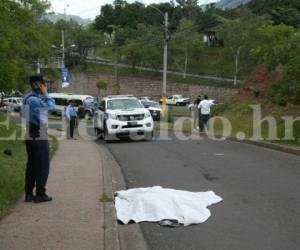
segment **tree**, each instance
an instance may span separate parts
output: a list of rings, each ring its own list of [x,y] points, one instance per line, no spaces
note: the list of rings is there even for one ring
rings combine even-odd
[[[100,80],[96,82],[96,86],[98,90],[98,94],[97,95],[98,99],[99,99],[101,91],[101,90],[105,90],[106,89],[108,84],[107,81],[103,80]]]
[[[203,45],[201,36],[196,30],[194,22],[191,21],[185,18],[180,21],[178,28],[171,41],[171,57],[175,64],[179,66],[181,70],[184,74],[185,79],[188,68],[189,61],[191,57],[197,58],[203,49]]]
[[[0,3],[0,25],[1,29],[0,44],[0,90],[5,91],[20,88],[22,83],[25,81],[27,75],[31,73],[34,69],[38,58],[47,58],[50,53],[50,40],[48,37],[49,27],[47,23],[41,20],[41,16],[49,6],[47,1],[32,0],[16,2],[17,1],[2,0]]]
[[[162,37],[162,33],[160,29],[156,27],[141,24],[139,24],[135,33],[135,37],[127,39],[122,47],[122,51],[124,55],[126,61],[134,67],[139,64],[140,65],[147,66],[157,70],[161,67],[162,63],[162,43],[163,45]]]
[[[289,25],[295,27],[300,27],[300,5],[299,0],[290,0],[286,1],[280,0],[253,0],[249,2],[247,6],[253,11],[253,13],[260,15],[267,15],[270,17],[274,24],[284,24]]]
[[[288,102],[299,105],[300,103],[300,55],[300,32],[289,26],[283,25],[278,25],[274,26],[268,25],[260,28],[258,34],[259,45],[252,51],[258,62],[263,63],[269,67],[270,71],[281,69],[280,73],[282,76],[282,80],[278,83],[272,86],[272,89],[270,95],[272,101],[280,105],[286,105]]]
[[[264,21],[247,11],[245,11],[243,16],[240,18],[232,20],[227,20],[223,25],[219,26],[219,31],[221,35],[224,39],[225,45],[225,54],[229,55],[229,57],[233,59],[234,71],[234,85],[236,85],[239,73],[241,69],[241,64],[240,60],[242,56],[247,63],[250,59],[250,51],[252,47],[255,42],[256,30]]]
[[[291,55],[295,48],[296,44],[292,42],[295,35],[295,30],[293,27],[282,24],[280,25],[265,25],[257,29],[257,44],[252,51],[253,56],[257,59],[257,62],[267,65],[271,69],[275,69],[279,64],[284,65],[288,62]]]
[[[223,23],[224,19],[221,15],[222,14],[223,14],[222,10],[218,8],[216,8],[214,4],[210,4],[205,11],[203,11],[201,10],[198,15],[196,21],[197,26],[198,24],[198,30],[202,32],[205,32],[210,31]]]
[[[140,44],[136,39],[128,39],[126,43],[122,48],[124,56],[125,56],[125,61],[131,65],[133,69],[139,64],[140,64],[143,62],[144,54]]]

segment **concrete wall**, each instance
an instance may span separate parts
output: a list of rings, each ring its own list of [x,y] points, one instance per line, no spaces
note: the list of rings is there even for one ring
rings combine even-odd
[[[100,95],[131,94],[137,96],[150,96],[158,100],[161,98],[161,87],[162,81],[133,77],[119,77],[119,86],[116,85],[115,77],[111,74],[99,73],[71,73],[71,84],[69,88],[62,89],[58,81],[52,87],[53,91],[78,94],[87,94],[97,96],[98,91],[96,87],[96,82],[101,79],[108,81],[108,89]],[[185,96],[194,99],[199,95],[207,94],[211,99],[215,99],[221,102],[230,102],[238,90],[237,89],[223,88],[207,86],[185,84],[168,82],[167,89],[167,95],[177,94],[181,94]]]

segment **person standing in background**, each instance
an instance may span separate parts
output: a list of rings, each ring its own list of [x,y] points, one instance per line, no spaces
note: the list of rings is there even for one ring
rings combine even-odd
[[[74,138],[74,131],[76,123],[77,115],[77,114],[74,108],[74,103],[71,99],[71,101],[69,101],[69,104],[66,109],[65,114],[67,120],[68,126],[67,133],[67,137],[68,139],[72,139],[76,140],[76,138]]]
[[[48,125],[48,110],[55,112],[55,103],[53,99],[48,96],[47,87],[42,75],[35,75],[30,77],[30,83],[32,90],[24,96],[22,112],[22,116],[26,121],[26,135],[25,142],[28,159],[26,167],[25,186],[25,202],[30,202],[34,201],[36,203],[52,201],[52,198],[46,194],[46,186],[48,178],[50,165],[49,144],[47,131]],[[34,197],[34,187],[37,194]]]
[[[201,96],[198,96],[196,100],[194,101],[193,110],[192,109],[193,113],[193,129],[195,132],[198,128],[199,130],[199,113],[198,106],[201,100]]]
[[[202,133],[203,129],[208,127],[208,123],[210,116],[211,106],[213,106],[214,105],[212,101],[210,100],[208,100],[208,96],[206,95],[204,95],[204,100],[201,101],[198,106],[199,110],[199,126]]]

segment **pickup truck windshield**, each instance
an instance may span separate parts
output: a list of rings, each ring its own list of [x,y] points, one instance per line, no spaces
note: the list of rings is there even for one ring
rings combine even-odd
[[[177,95],[173,97],[175,98],[173,99],[180,99],[184,97],[181,95]]]
[[[139,108],[143,108],[143,106],[138,100],[132,99],[114,99],[116,100],[111,100],[107,101],[107,109],[112,110],[120,109],[121,110],[129,110]]]

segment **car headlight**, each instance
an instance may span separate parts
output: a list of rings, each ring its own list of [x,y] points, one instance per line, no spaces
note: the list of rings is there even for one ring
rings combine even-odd
[[[147,118],[151,117],[151,116],[150,112],[146,112],[145,114],[145,118]]]
[[[105,113],[105,119],[111,118],[109,119],[117,120],[117,115],[115,114]]]
[[[115,114],[109,114],[109,118],[114,119],[112,120],[117,120],[117,115]]]

